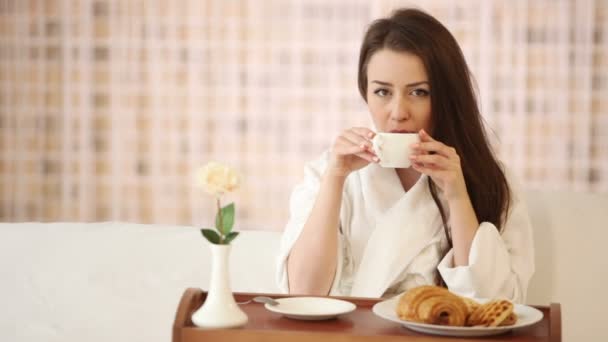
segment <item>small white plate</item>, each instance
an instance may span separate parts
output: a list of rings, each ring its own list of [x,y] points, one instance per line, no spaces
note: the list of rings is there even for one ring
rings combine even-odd
[[[333,318],[340,315],[352,312],[356,309],[356,305],[350,302],[331,298],[319,297],[289,297],[285,298],[274,299],[280,304],[276,305],[265,304],[265,308],[270,311],[281,314],[289,318],[303,320],[324,320]]]
[[[401,320],[396,313],[396,308],[399,300],[399,296],[380,302],[374,305],[372,310],[377,316],[400,324],[412,330],[435,335],[468,337],[477,336],[486,336],[502,334],[508,331],[525,327],[536,323],[543,319],[543,313],[537,309],[529,306],[519,304],[515,304],[514,311],[518,317],[517,323],[511,326],[487,327],[460,327],[436,325]],[[482,303],[488,300],[476,300]]]

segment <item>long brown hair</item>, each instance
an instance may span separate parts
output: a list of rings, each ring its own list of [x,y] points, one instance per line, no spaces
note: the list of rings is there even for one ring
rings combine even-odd
[[[419,57],[423,62],[429,78],[431,97],[431,131],[434,138],[455,149],[459,156],[469,196],[479,222],[491,222],[501,231],[510,207],[511,197],[510,189],[503,171],[494,155],[487,138],[473,88],[470,72],[458,43],[449,31],[435,18],[417,9],[401,9],[396,11],[389,17],[374,21],[366,32],[360,51],[358,78],[359,91],[365,100],[367,95],[367,66],[372,55],[382,49],[409,52]],[[429,178],[429,185],[432,196],[439,209],[450,248],[453,244],[444,209],[438,199],[436,186]]]

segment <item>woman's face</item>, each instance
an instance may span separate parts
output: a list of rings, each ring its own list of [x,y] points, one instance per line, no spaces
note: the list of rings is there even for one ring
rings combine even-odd
[[[431,91],[426,71],[421,59],[416,55],[406,52],[399,52],[385,48],[374,53],[369,60],[367,71],[367,103],[377,130],[381,132],[408,133],[413,133],[423,129],[432,134],[431,129]]]

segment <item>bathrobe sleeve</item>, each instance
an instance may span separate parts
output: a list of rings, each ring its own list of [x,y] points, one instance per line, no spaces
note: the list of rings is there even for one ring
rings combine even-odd
[[[501,233],[497,229],[492,223],[486,222],[481,223],[474,237],[470,251],[468,266],[453,266],[453,250],[450,250],[439,264],[438,269],[449,289],[464,296],[482,298],[505,298],[518,303],[525,303],[528,284],[534,272],[534,256],[533,233],[527,209],[516,184],[508,177],[513,199],[511,210]]]
[[[320,158],[306,165],[304,172],[304,178],[302,182],[295,186],[290,197],[289,208],[289,217],[288,222],[283,232],[276,262],[276,282],[281,293],[289,293],[289,288],[287,268],[287,259],[307,220],[314,205],[319,189],[322,175],[327,165],[327,161],[329,157],[329,152],[325,152]],[[345,241],[344,235],[340,232],[338,240],[337,268],[333,283],[330,291],[330,295],[341,294],[337,287],[341,276],[342,268],[343,250],[348,245]],[[349,208],[347,196],[343,196],[340,218],[341,225],[348,224],[345,220],[348,216]]]

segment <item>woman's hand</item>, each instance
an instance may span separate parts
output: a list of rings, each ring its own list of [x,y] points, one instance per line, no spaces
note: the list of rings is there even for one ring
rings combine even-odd
[[[453,260],[455,266],[467,266],[469,262],[469,256],[472,243],[479,226],[479,222],[467,191],[459,157],[455,149],[435,140],[422,129],[419,133],[421,141],[415,149],[411,157],[413,168],[422,173],[429,175],[432,179],[444,193],[448,202],[449,210],[449,223],[454,253]]]
[[[331,149],[331,155],[328,170],[333,176],[346,177],[352,172],[362,168],[373,162],[380,161],[373,151],[373,146],[371,140],[374,137],[375,133],[369,129],[360,127],[355,127],[344,131],[337,137]]]
[[[413,153],[410,157],[414,169],[431,177],[432,179],[444,193],[448,201],[456,199],[468,198],[468,195],[459,157],[455,149],[442,143],[433,139],[425,130],[420,130],[419,134],[420,138],[420,143],[414,144]]]

